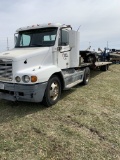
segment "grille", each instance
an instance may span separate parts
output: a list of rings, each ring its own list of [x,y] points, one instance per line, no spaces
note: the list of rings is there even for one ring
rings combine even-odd
[[[12,60],[0,59],[0,80],[2,80],[5,81],[3,80],[8,81],[12,81]]]

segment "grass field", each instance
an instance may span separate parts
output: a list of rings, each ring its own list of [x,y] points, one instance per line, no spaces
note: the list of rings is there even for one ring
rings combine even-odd
[[[0,160],[120,160],[120,65],[111,65],[108,72],[104,72],[96,71],[92,71],[91,75],[91,79],[89,85],[85,86],[79,85],[75,87],[68,91],[63,91],[62,96],[59,102],[55,105],[49,108],[46,108],[40,104],[18,102],[20,103],[14,104],[16,103],[1,100],[0,103]]]

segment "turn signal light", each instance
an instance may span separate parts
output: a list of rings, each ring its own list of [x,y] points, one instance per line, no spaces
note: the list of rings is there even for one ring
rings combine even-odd
[[[35,76],[31,76],[31,82],[36,82],[37,81],[37,77]]]

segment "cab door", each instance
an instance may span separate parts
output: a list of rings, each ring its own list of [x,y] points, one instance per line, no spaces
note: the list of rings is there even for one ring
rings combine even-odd
[[[58,67],[61,67],[59,68],[64,69],[69,68],[69,63],[70,53],[69,38],[69,32],[68,34],[69,30],[65,29],[62,29],[60,32],[58,46],[59,46],[58,49],[59,47],[58,52]]]

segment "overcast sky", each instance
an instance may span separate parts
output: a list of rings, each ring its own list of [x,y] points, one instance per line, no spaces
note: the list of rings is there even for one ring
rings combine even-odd
[[[8,36],[9,48],[13,47],[13,36],[16,29],[21,27],[35,24],[39,24],[51,22],[55,23],[58,22],[62,24],[70,24],[76,31],[81,24],[80,31],[81,36],[80,41],[80,49],[86,49],[90,44],[92,47],[92,49],[96,49],[99,47],[103,48],[107,46],[107,40],[108,42],[108,48],[120,48],[120,0],[19,0],[21,1],[13,0],[6,1],[4,0],[0,0],[0,51],[5,50],[7,45],[7,38]]]

